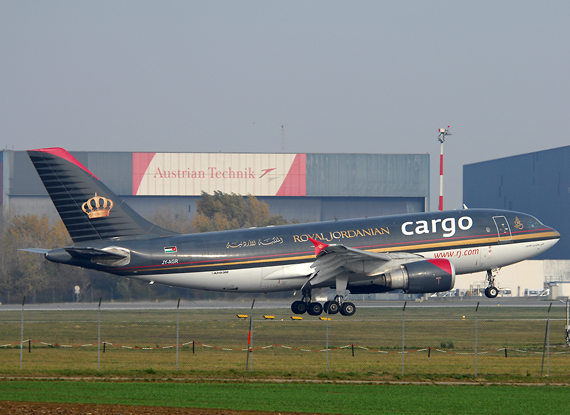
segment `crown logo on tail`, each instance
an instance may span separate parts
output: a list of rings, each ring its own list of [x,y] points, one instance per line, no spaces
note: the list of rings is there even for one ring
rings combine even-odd
[[[95,196],[87,201],[82,205],[82,210],[87,214],[90,219],[96,218],[105,217],[109,216],[110,211],[113,207],[113,203],[112,200],[99,196],[95,192]]]

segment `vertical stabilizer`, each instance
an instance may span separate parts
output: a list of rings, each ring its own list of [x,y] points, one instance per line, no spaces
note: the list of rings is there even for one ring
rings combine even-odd
[[[144,219],[124,202],[92,173],[63,148],[46,148],[44,149],[28,150],[28,154],[72,239],[76,243],[92,240],[127,237],[138,237],[147,235],[160,236],[172,235],[177,233],[156,226]]]

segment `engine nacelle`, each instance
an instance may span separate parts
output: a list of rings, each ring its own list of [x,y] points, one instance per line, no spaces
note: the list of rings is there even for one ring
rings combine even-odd
[[[441,292],[450,290],[454,287],[455,279],[455,269],[453,263],[446,259],[431,259],[403,264],[398,268],[386,272],[382,277],[374,281],[375,284],[385,285],[388,289],[393,290],[401,289],[408,293],[424,293]]]

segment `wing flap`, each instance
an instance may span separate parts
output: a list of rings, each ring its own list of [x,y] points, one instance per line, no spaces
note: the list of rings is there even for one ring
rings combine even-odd
[[[319,272],[314,277],[308,281],[313,285],[318,285],[326,282],[330,280],[336,279],[336,277],[342,274],[348,272],[342,268],[337,268],[333,270],[325,273],[324,271],[323,273]]]

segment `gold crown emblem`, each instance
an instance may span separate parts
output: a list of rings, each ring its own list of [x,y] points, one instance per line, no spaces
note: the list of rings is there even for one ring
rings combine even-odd
[[[95,192],[95,196],[87,201],[82,205],[82,210],[87,214],[90,219],[95,218],[105,217],[109,216],[111,210],[113,206],[112,200],[99,196]]]

